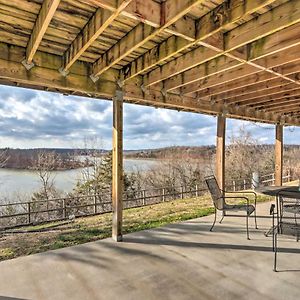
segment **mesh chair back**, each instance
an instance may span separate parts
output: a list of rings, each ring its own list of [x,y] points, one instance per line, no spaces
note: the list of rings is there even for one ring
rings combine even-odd
[[[279,233],[280,233],[285,235],[296,236],[298,240],[300,236],[300,199],[297,199],[285,198],[281,196],[279,198]]]
[[[215,176],[210,176],[205,178],[205,183],[206,181],[207,186],[212,198],[215,208],[221,210],[224,208],[224,200],[222,192],[220,189],[216,179]]]

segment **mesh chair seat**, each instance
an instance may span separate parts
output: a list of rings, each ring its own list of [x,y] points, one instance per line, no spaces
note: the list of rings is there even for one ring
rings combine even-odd
[[[300,204],[284,204],[283,206],[283,210],[288,213],[296,214],[300,214]]]
[[[281,223],[280,225],[279,232],[281,235],[285,235],[297,237],[300,237],[300,224],[286,223]]]
[[[224,210],[229,211],[243,211],[243,210],[247,212],[248,215],[252,214],[255,210],[255,207],[252,205],[247,205],[249,206],[242,204],[233,205],[225,204],[224,209]]]

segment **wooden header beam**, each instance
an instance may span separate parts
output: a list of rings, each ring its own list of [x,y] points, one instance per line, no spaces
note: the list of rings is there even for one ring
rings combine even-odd
[[[44,0],[42,5],[31,35],[26,51],[26,57],[23,63],[26,68],[29,69],[33,66],[32,62],[35,54],[49,25],[60,3],[60,0]]]
[[[19,63],[24,56],[25,48],[0,43],[0,81],[14,85],[30,87],[47,90],[58,91],[68,94],[73,94],[86,95],[96,98],[112,98],[115,92],[118,73],[116,70],[110,70],[101,76],[99,80],[96,84],[91,81],[87,75],[89,72],[89,64],[76,62],[67,78],[61,75],[57,70],[62,62],[61,57],[37,51],[36,56],[36,66],[29,72]],[[141,88],[141,82],[129,82],[124,85],[124,99],[127,101],[133,101],[147,104],[159,107],[164,107],[188,110],[201,113],[216,114],[222,113],[223,109],[223,104],[215,104],[192,97],[183,96],[171,94],[165,95],[158,89],[152,88],[145,92]],[[255,121],[274,123],[280,122],[280,114],[266,114],[262,112],[257,112],[253,109],[241,109],[237,107],[228,107],[228,117],[249,119]],[[292,125],[300,125],[300,118],[286,117],[285,123]]]

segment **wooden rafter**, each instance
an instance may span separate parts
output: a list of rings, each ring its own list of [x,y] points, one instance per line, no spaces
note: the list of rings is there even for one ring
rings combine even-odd
[[[33,28],[32,33],[27,46],[25,59],[24,64],[29,69],[33,66],[32,63],[35,54],[47,29],[60,3],[60,0],[44,0],[35,24]]]
[[[252,75],[235,80],[230,81],[225,83],[220,83],[216,85],[208,87],[209,86],[204,86],[201,90],[197,92],[197,97],[202,98],[209,97],[213,102],[222,101],[227,97],[231,96],[232,97],[236,94],[237,96],[247,94],[247,91],[251,92],[259,90],[262,90],[282,85],[282,84],[289,83],[285,79],[279,78],[273,74],[268,73],[264,72],[260,72]],[[296,64],[287,66],[283,69],[285,75],[296,80],[300,79],[300,66]]]
[[[175,55],[179,52],[184,50],[206,39],[212,35],[228,28],[233,24],[245,18],[251,14],[274,2],[276,0],[256,1],[251,0],[243,1],[235,0],[230,2],[230,6],[227,6],[229,2],[222,4],[200,19],[196,22],[197,32],[196,39],[191,42],[178,40],[174,46],[174,40],[170,39],[150,50],[128,65],[123,69],[125,80],[130,79],[156,66],[166,60],[170,57]],[[173,69],[174,64],[177,71],[181,70],[182,71],[195,65],[199,56],[201,56],[201,51],[190,56],[190,58],[194,58],[193,63],[190,64],[191,60],[187,57],[184,61],[185,63],[180,70],[179,66],[183,62],[169,62],[173,65],[168,69]],[[167,73],[162,76],[162,78],[166,78],[172,75],[172,73]],[[217,16],[224,16],[221,22]],[[161,70],[161,74],[168,71],[166,70]],[[152,71],[157,73],[159,73],[159,69]],[[172,48],[170,50],[170,44],[172,44]],[[150,76],[155,77],[152,73]],[[164,50],[168,48],[168,52]],[[226,13],[223,12],[226,8]]]
[[[95,13],[75,39],[65,53],[64,58],[64,65],[61,71],[66,74],[75,61],[79,59],[80,57],[95,41],[107,28],[122,12],[130,3],[133,0],[123,0],[120,4],[112,13],[108,11],[101,8],[97,9]]]
[[[122,9],[121,15],[141,22],[155,28],[159,28],[161,25],[161,4],[153,0],[133,0],[123,11]],[[166,28],[165,27],[164,31],[174,35],[179,36],[188,41],[195,41],[195,21],[191,18],[186,16],[184,19],[179,19],[174,23],[172,27]],[[92,3],[97,5],[112,12],[115,12],[117,8],[115,0],[84,0]],[[181,3],[187,2],[186,0]]]
[[[235,58],[239,61],[256,67],[260,70],[264,70],[283,78],[282,74],[270,69],[255,63],[255,60],[259,58],[273,53],[280,50],[295,46],[300,43],[300,35],[297,36],[298,38],[291,40],[285,39],[286,34],[281,32],[281,35],[275,34],[279,31],[300,21],[300,1],[290,1],[259,17],[232,30],[225,34],[224,41],[222,39],[219,47],[214,46],[214,49],[224,55]],[[239,47],[243,46],[249,42],[253,42],[246,48],[251,55],[248,60],[235,56],[231,51]],[[192,93],[200,89],[199,88],[196,82],[188,86],[190,87],[184,89],[183,93]],[[258,34],[254,35],[255,29],[253,28],[256,23],[261,24]],[[278,46],[280,37],[284,42],[284,46],[280,47]],[[255,38],[257,39],[265,37],[265,36],[270,35],[262,41],[256,42]],[[280,19],[280,23],[273,15],[284,16]],[[299,33],[299,27],[297,24],[295,27]],[[284,78],[289,81],[293,81],[288,78]],[[288,12],[288,17],[284,14]],[[223,50],[223,43],[225,43],[225,46]],[[259,44],[260,49],[257,50]],[[296,80],[295,84],[299,84]]]
[[[246,87],[251,84],[262,83],[278,77],[274,74],[269,73],[261,71],[257,72],[257,70],[255,67],[251,67],[251,71],[248,65],[243,65],[243,66],[225,73],[221,73],[213,77],[205,78],[200,83],[196,83],[202,88],[197,92],[198,97],[204,97],[214,92],[224,92],[240,88]],[[281,73],[286,76],[291,78],[296,81],[300,72],[300,64],[290,64],[285,66],[281,67]]]
[[[249,92],[243,92],[247,89],[244,88],[240,90],[242,92],[236,91],[232,98],[228,97],[228,94],[233,94],[233,91],[232,91],[228,93],[221,94],[214,96],[210,97],[215,101],[223,101],[223,102],[228,104],[241,103],[244,101],[260,98],[261,97],[273,95],[280,92],[285,91],[291,91],[299,86],[294,84],[295,83],[290,83],[283,79],[280,82],[280,79],[276,79],[278,80],[274,81],[274,85],[267,85],[266,87],[266,83],[261,84],[259,88],[258,89],[258,85],[252,87],[252,90],[249,86]]]
[[[160,14],[163,16],[161,21],[161,25],[159,28],[155,29],[152,27],[145,24],[140,24],[138,25],[122,39],[113,46],[96,61],[93,66],[93,72],[91,77],[96,80],[98,76],[116,64],[125,57],[129,55],[136,50],[162,32],[173,24],[186,14],[196,5],[204,0],[192,0],[176,1],[168,0],[162,4],[161,9],[164,12]]]
[[[294,97],[299,95],[300,94],[300,90],[299,86],[296,88],[291,88],[290,90],[282,91],[269,95],[264,95],[256,98],[238,102],[238,105],[242,106],[246,105],[257,106],[261,106],[268,105],[268,102],[275,101],[282,99],[290,99],[290,97]]]

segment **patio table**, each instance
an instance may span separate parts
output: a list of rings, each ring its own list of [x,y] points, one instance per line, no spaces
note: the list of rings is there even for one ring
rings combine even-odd
[[[281,197],[282,196],[286,198],[300,199],[300,193],[299,186],[269,186],[265,187],[260,187],[254,190],[258,193],[276,197],[277,197],[279,193]]]
[[[276,202],[278,206],[278,196],[281,196],[285,198],[298,199],[300,199],[300,190],[299,186],[269,186],[265,187],[260,187],[254,190],[258,193],[270,196],[272,196],[276,197]],[[265,236],[267,236],[271,233],[273,232],[274,227],[272,226],[266,233],[265,231]],[[300,210],[300,205],[295,205],[297,206],[297,210]],[[292,208],[295,209],[295,207]]]

